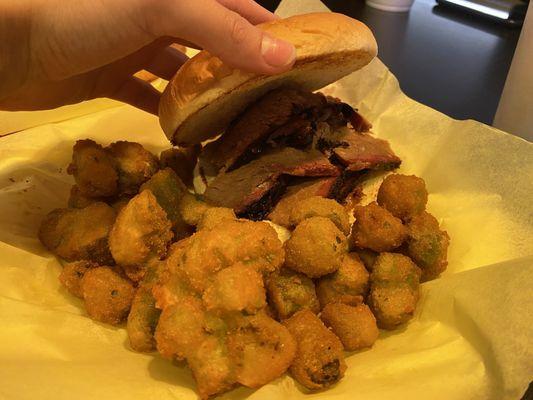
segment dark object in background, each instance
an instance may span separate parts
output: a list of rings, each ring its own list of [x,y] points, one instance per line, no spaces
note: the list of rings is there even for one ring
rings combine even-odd
[[[529,0],[525,1],[519,0],[435,0],[440,5],[462,11],[470,14],[491,20],[495,22],[513,26],[521,26],[524,20]]]

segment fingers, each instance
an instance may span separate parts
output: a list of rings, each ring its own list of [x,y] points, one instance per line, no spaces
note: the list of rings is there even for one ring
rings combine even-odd
[[[280,18],[252,0],[217,0],[218,4],[219,3],[228,9],[233,11],[245,18],[251,23],[255,25],[261,23],[277,19]]]
[[[247,71],[266,74],[272,74],[284,72],[291,68],[295,59],[295,49],[293,45],[270,36],[251,24],[248,20],[214,0],[197,0],[193,2],[166,2],[167,6],[160,8],[158,17],[150,19],[158,25],[153,29],[162,29],[162,34],[170,36],[184,38],[199,45],[213,54],[219,57],[230,66]],[[251,2],[232,0],[220,0],[231,4],[238,9],[255,9]]]
[[[126,80],[112,92],[106,95],[106,97],[126,103],[155,115],[157,115],[160,96],[160,93],[149,83],[135,77],[131,77]]]

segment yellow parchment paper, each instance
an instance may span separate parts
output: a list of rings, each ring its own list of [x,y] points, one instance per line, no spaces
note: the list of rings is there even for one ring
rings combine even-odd
[[[290,377],[285,376],[255,391],[242,387],[220,397],[224,399],[395,399],[480,399],[519,399],[533,375],[533,144],[473,121],[455,121],[402,95],[397,81],[378,59],[362,70],[325,89],[355,106],[373,122],[376,135],[388,140],[403,161],[401,172],[418,174],[426,180],[430,194],[428,206],[451,236],[448,269],[440,279],[422,285],[422,296],[416,315],[407,326],[397,331],[383,332],[371,350],[350,354],[345,378],[329,391],[307,395]],[[172,364],[156,355],[139,354],[130,350],[125,330],[96,323],[85,316],[81,303],[60,287],[57,278],[62,266],[37,242],[36,232],[43,216],[53,208],[65,205],[72,179],[65,171],[75,139],[90,137],[105,144],[121,139],[137,141],[156,153],[169,146],[160,129],[156,118],[127,106],[114,106],[56,123],[37,126],[0,139],[0,399],[27,400],[45,399],[182,400],[196,398],[193,380],[187,367]],[[320,1],[282,1],[279,15],[325,10]],[[377,182],[370,182],[367,188],[369,199]]]

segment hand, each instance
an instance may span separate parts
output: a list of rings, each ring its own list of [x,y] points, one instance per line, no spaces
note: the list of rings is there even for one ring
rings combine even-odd
[[[291,69],[295,56],[293,45],[269,36],[253,25],[275,19],[275,15],[250,0],[18,0],[0,2],[0,110],[32,110],[52,108],[100,97],[108,97],[125,102],[156,115],[160,93],[148,83],[134,76],[135,72],[143,69],[168,80],[188,58],[169,44],[179,43],[206,49],[230,65],[248,71],[267,74],[279,73]]]

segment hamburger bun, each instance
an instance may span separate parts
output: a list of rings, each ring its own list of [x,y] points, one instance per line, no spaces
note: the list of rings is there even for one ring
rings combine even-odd
[[[268,22],[258,25],[263,30],[273,36],[292,43],[296,49],[296,60],[293,68],[285,73],[269,76],[245,72],[227,66],[218,58],[204,50],[186,62],[171,80],[165,90],[160,101],[159,112],[160,123],[167,137],[174,145],[189,146],[217,136],[223,129],[251,103],[269,91],[281,86],[295,86],[312,91],[317,90],[368,64],[377,55],[377,46],[374,36],[366,25],[345,15],[334,13],[311,13]]]

